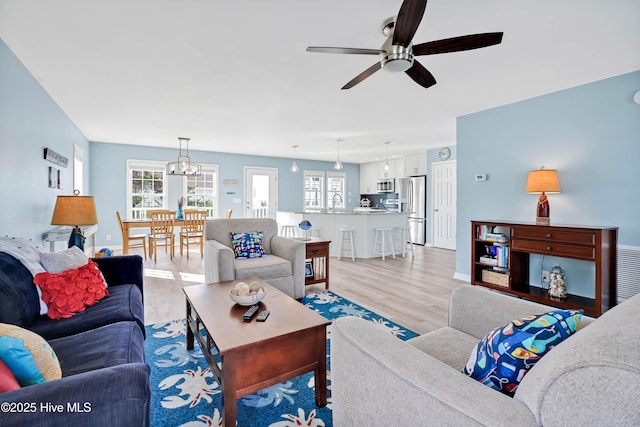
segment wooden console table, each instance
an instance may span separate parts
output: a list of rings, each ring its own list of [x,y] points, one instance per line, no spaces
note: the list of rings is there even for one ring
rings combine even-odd
[[[311,237],[310,240],[298,239],[304,241],[306,246],[306,254],[305,258],[311,263],[312,271],[313,275],[307,275],[307,270],[305,267],[305,285],[308,285],[320,283],[325,283],[325,288],[329,290],[329,246],[332,241],[324,240],[315,237]]]
[[[598,227],[563,225],[540,225],[498,221],[472,221],[472,235],[471,284],[495,289],[544,304],[565,309],[583,309],[585,315],[597,317],[616,305],[616,291],[617,227]],[[530,254],[546,255],[594,262],[595,268],[594,297],[590,298],[571,294],[570,287],[567,298],[560,299],[548,296],[547,290],[529,284]],[[499,246],[503,256],[502,263],[495,268],[482,259],[486,252],[486,248],[493,245]],[[486,234],[494,231],[505,236],[504,241],[495,241],[496,236]]]

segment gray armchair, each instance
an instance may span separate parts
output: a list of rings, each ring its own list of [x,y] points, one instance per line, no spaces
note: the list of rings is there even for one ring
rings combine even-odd
[[[305,294],[305,244],[301,241],[282,237],[277,235],[278,227],[276,220],[267,218],[251,219],[220,219],[208,220],[205,224],[204,265],[206,283],[246,278],[256,276],[295,299],[302,298]],[[235,260],[230,233],[263,231],[263,245],[266,256],[256,258]]]

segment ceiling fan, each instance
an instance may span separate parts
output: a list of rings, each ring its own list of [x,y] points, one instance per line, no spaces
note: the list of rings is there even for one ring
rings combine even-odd
[[[379,55],[379,61],[347,83],[342,89],[349,89],[358,84],[382,68],[394,72],[404,72],[420,85],[427,88],[437,83],[435,78],[427,69],[414,59],[415,56],[427,55],[469,50],[495,45],[501,43],[503,34],[502,32],[476,34],[456,37],[412,45],[412,39],[422,19],[426,6],[427,0],[404,0],[399,11],[397,18],[389,18],[383,24],[383,34],[388,38],[380,49],[345,48],[339,47],[309,47],[305,50],[311,52],[349,54]]]

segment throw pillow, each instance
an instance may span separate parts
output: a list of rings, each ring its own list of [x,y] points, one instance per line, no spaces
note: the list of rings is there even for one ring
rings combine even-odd
[[[70,269],[74,269],[86,264],[88,260],[88,258],[80,248],[76,246],[71,246],[73,247],[60,252],[49,252],[51,253],[44,252],[40,254],[40,262],[46,271],[50,273],[60,273]]]
[[[256,231],[247,233],[242,232],[234,233],[235,232],[230,233],[235,257],[236,259],[240,259],[260,257],[264,255],[263,240],[263,231]]]
[[[488,386],[511,396],[516,390],[521,380],[540,358],[552,348],[574,333],[582,315],[582,310],[554,310],[543,314],[535,315],[512,321],[506,325],[490,331],[478,344],[474,349],[463,371],[466,374]]]
[[[49,308],[47,315],[53,319],[68,318],[79,312],[84,311],[87,306],[91,306],[109,294],[103,277],[95,261],[89,260],[88,263],[76,269],[72,269],[59,273],[39,273],[34,279],[34,283],[42,288],[42,298]]]
[[[28,330],[9,324],[0,324],[0,358],[10,370],[22,387],[47,381],[61,378],[62,374],[59,361],[55,353],[48,343],[40,336]]]
[[[20,388],[20,385],[15,377],[12,372],[6,364],[0,358],[0,393],[2,393],[18,389]]]

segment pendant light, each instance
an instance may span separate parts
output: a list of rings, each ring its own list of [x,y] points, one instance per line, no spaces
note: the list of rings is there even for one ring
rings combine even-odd
[[[201,165],[197,163],[191,162],[188,149],[188,144],[191,138],[179,137],[179,145],[180,149],[178,159],[177,161],[168,163],[166,169],[166,174],[176,176],[196,176],[201,175]],[[183,156],[182,151],[182,143],[185,142],[186,148],[186,155]]]
[[[342,141],[341,139],[337,139],[338,149],[338,156],[336,161],[334,164],[333,168],[336,170],[341,170],[343,169],[343,165],[341,161],[340,160],[340,142]]]
[[[293,162],[290,168],[290,171],[295,173],[299,171],[296,161],[296,149],[298,146],[299,145],[294,145],[292,146],[293,150]]]
[[[386,145],[386,158],[385,162],[384,169],[385,172],[389,170],[388,157],[388,147],[391,142],[392,141],[387,141],[383,143]]]

